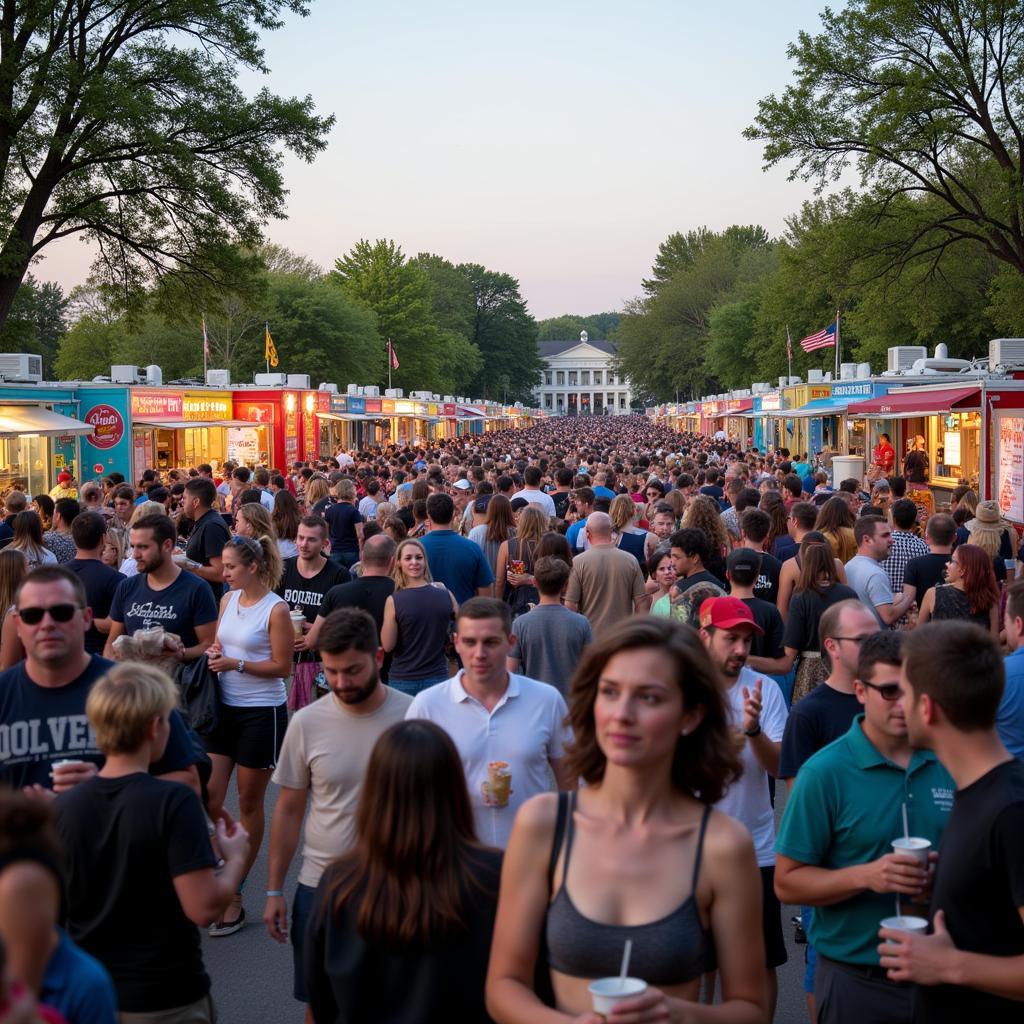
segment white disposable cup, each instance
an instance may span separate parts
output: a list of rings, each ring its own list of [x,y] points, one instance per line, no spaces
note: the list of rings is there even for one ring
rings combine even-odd
[[[893,930],[913,934],[926,934],[929,923],[925,918],[911,915],[902,915],[882,919],[879,926],[883,929]]]
[[[296,611],[291,611],[290,618],[294,634],[297,639],[301,639],[304,634],[304,624],[306,620],[305,616],[302,612]]]
[[[51,768],[50,777],[54,778],[58,770],[69,767],[79,767],[87,763],[77,759],[61,759],[51,763]]]
[[[627,999],[636,997],[644,993],[648,987],[646,982],[637,978],[627,977],[623,979],[616,976],[596,980],[587,987],[591,995],[594,1012],[601,1014],[607,1014],[619,1003]]]
[[[929,855],[932,845],[930,840],[919,837],[898,837],[891,842],[894,853],[908,854],[916,858],[923,869],[927,870],[929,861]]]

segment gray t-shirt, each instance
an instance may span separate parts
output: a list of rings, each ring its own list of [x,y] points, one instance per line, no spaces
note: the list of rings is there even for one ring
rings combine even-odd
[[[554,686],[567,697],[569,683],[578,665],[584,647],[593,640],[590,621],[583,615],[573,612],[561,605],[539,605],[514,620],[512,629],[516,642],[509,656],[520,661],[520,673]]]
[[[877,607],[895,602],[890,580],[880,563],[865,555],[857,555],[845,564],[848,585],[854,589],[862,601],[872,609],[882,628],[888,628],[877,612]]]

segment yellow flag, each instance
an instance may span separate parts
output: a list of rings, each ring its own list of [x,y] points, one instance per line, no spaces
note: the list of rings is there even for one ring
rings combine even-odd
[[[272,367],[278,367],[278,356],[277,351],[269,331],[269,326],[265,326],[265,360]]]

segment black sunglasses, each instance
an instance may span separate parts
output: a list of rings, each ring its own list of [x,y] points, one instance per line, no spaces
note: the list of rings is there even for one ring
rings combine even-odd
[[[17,609],[18,616],[26,625],[33,626],[39,624],[47,611],[55,623],[67,623],[72,619],[76,612],[80,610],[79,606],[69,603],[59,603],[46,607],[37,607],[33,606]]]
[[[883,699],[890,702],[899,699],[902,695],[902,689],[899,684],[895,683],[882,684],[880,685],[861,680],[864,686],[877,691],[881,695]]]

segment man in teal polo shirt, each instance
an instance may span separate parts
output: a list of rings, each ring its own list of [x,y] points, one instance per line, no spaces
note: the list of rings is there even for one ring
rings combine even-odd
[[[846,734],[811,757],[802,767],[787,803],[777,841],[776,892],[782,902],[815,906],[808,937],[818,952],[815,992],[818,1024],[907,1024],[912,1018],[912,986],[891,982],[878,962],[878,922],[895,914],[898,899],[910,914],[915,904],[927,901],[928,874],[912,855],[892,853],[891,841],[903,832],[902,806],[906,805],[911,835],[926,838],[937,848],[952,806],[953,780],[930,751],[913,751],[910,745],[900,698],[900,633],[884,631],[868,636],[862,644],[854,690],[864,709]]]

